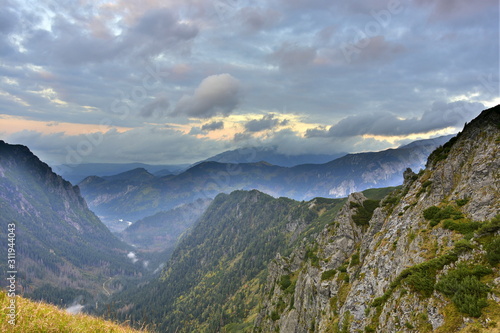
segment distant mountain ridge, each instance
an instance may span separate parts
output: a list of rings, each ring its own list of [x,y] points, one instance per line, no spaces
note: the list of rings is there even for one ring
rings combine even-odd
[[[153,174],[161,176],[178,173],[190,166],[189,164],[169,165],[155,165],[140,163],[127,163],[123,164],[117,163],[82,163],[77,165],[71,165],[65,164],[52,166],[53,170],[67,180],[74,184],[77,184],[89,176],[97,176],[102,177],[115,175],[139,168],[142,168]]]
[[[239,163],[255,163],[263,161],[273,165],[285,167],[291,167],[303,164],[322,164],[343,156],[347,153],[329,154],[299,154],[293,155],[280,153],[276,147],[247,147],[223,152],[200,162],[196,163],[197,164],[210,161],[213,162],[238,164]]]
[[[79,185],[91,208],[107,223],[121,219],[132,221],[194,201],[199,198],[212,198],[221,192],[230,192],[238,189],[249,190],[256,189],[276,197],[284,196],[299,200],[308,200],[316,196],[331,197],[344,197],[353,192],[373,187],[384,187],[402,184],[402,172],[409,167],[417,170],[424,167],[428,155],[439,145],[447,141],[447,137],[429,140],[428,144],[424,141],[409,147],[404,147],[371,153],[350,154],[323,164],[304,164],[288,168],[274,165],[265,162],[245,163],[222,163],[209,161],[198,164],[177,175],[152,178],[148,175],[139,181],[135,176],[130,179],[123,179],[123,174],[114,179],[97,177],[86,178]],[[133,174],[141,174],[137,170]]]

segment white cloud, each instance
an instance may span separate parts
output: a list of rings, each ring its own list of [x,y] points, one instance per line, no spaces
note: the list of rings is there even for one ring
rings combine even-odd
[[[127,254],[127,258],[131,259],[132,263],[136,263],[139,259],[137,259],[136,254],[134,252],[130,252]]]
[[[195,118],[210,118],[217,115],[227,116],[234,111],[240,102],[241,98],[241,86],[239,80],[228,74],[221,74],[219,75],[213,75],[208,77],[203,80],[195,91],[193,95],[184,95],[178,102],[172,114],[176,116],[182,115]]]

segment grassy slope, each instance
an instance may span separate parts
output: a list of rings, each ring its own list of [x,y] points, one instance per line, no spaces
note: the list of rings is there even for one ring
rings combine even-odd
[[[72,315],[54,306],[40,302],[34,302],[18,296],[16,304],[17,310],[16,325],[14,326],[8,323],[7,311],[6,308],[9,304],[10,299],[3,290],[0,294],[0,307],[2,310],[0,313],[0,332],[36,333],[45,332],[63,333],[70,332],[108,332],[123,333],[144,332],[146,331],[138,331],[126,326],[120,325],[94,317],[82,314],[76,315]]]

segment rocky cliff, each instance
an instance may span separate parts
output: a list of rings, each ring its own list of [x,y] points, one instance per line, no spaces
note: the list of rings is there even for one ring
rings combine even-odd
[[[255,332],[484,332],[500,332],[500,320],[500,191],[500,106],[485,111],[454,138],[431,154],[425,171],[416,174],[407,169],[404,186],[377,204],[358,193],[350,195],[346,204],[313,242],[305,242],[286,258],[279,255],[270,265],[263,305],[255,324]]]

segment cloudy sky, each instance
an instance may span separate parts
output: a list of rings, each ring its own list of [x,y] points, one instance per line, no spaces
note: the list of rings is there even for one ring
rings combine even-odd
[[[385,149],[417,139],[453,133],[485,108],[499,104],[499,4],[497,0],[382,0],[360,1],[323,0],[279,0],[257,1],[235,0],[126,0],[0,1],[0,138],[10,143],[24,143],[48,163],[109,162],[143,162],[155,164],[191,163],[230,149],[252,146],[272,146],[287,154],[355,152]]]

